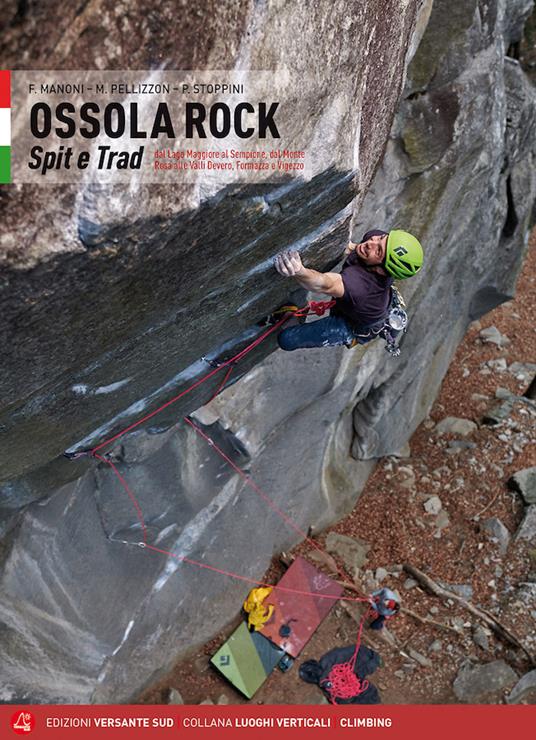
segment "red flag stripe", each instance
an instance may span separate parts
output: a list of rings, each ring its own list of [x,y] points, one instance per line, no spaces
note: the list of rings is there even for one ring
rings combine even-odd
[[[11,72],[8,70],[0,70],[0,108],[11,108]]]

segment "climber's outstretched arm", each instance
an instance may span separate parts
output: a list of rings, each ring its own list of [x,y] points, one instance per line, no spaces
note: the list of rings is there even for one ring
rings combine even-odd
[[[344,295],[344,285],[340,274],[331,272],[323,273],[310,269],[304,267],[301,260],[299,253],[295,251],[289,251],[277,255],[274,261],[275,268],[279,274],[285,277],[293,277],[304,288],[311,291],[324,293],[338,299]]]

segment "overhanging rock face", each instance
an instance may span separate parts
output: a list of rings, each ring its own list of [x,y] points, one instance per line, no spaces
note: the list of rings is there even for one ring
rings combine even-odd
[[[241,16],[205,5],[201,13],[184,10],[176,51],[163,57],[148,29],[145,3],[129,4],[128,19],[138,18],[140,50],[128,58],[130,68],[286,70],[297,96],[293,113],[277,122],[290,141],[299,139],[312,155],[314,177],[308,182],[282,179],[279,187],[229,187],[214,193],[203,183],[175,188],[143,186],[133,178],[128,188],[28,188],[7,191],[2,259],[7,278],[1,291],[3,370],[0,382],[2,443],[0,454],[1,479],[9,481],[38,469],[134,404],[154,407],[169,391],[157,391],[171,381],[175,391],[181,383],[176,377],[206,353],[241,333],[286,298],[287,284],[273,279],[272,257],[285,247],[301,248],[308,261],[320,267],[336,257],[347,230],[342,228],[354,197],[361,200],[380,161],[399,96],[419,1],[414,0],[352,5],[341,1],[316,5],[313,13],[305,3],[242,3]],[[78,31],[67,29],[54,48],[69,51],[69,56],[46,58],[46,69],[80,62],[97,25],[113,32],[117,22],[115,3],[102,1],[71,21]],[[120,68],[123,58],[111,44],[95,40],[99,68]],[[191,25],[195,40],[189,54],[184,48],[184,29]],[[216,32],[212,14],[221,18]],[[175,4],[162,2],[170,10]]]
[[[275,279],[271,259],[282,248],[300,248],[307,262],[321,268],[336,260],[347,237],[353,200],[361,201],[381,159],[401,89],[421,2],[390,0],[377,4],[317,3],[217,3],[182,7],[180,24],[176,23],[176,2],[128,3],[128,14],[110,0],[91,3],[75,13],[54,0],[45,8],[20,8],[5,37],[3,58],[7,67],[121,69],[127,58],[129,68],[287,70],[299,92],[292,118],[278,122],[291,138],[295,130],[315,157],[310,181],[283,180],[275,187],[229,187],[216,193],[205,186],[143,187],[134,179],[128,188],[13,188],[2,194],[2,356],[0,427],[0,511],[5,542],[1,592],[4,699],[38,701],[122,701],[130,699],[181,652],[207,638],[235,612],[245,587],[218,574],[180,567],[179,561],[137,548],[140,532],[136,512],[108,468],[63,460],[62,451],[98,442],[179,393],[208,369],[200,358],[210,352],[230,352],[256,335],[255,322],[288,297],[288,283]],[[243,483],[202,449],[190,430],[173,428],[182,415],[201,406],[214,389],[213,383],[170,408],[112,450],[115,460],[138,499],[152,540],[164,549],[259,578],[274,550],[299,538],[275,517],[267,521],[264,503],[245,494]],[[350,489],[336,502],[308,492],[323,473],[321,456],[313,463],[274,495],[289,502],[300,526],[332,518],[349,505]],[[335,353],[319,382],[318,425],[315,444],[321,445],[342,406],[329,400],[341,354]],[[211,428],[229,454],[263,478],[268,459],[258,455],[218,422]],[[248,358],[250,368],[275,349],[273,340]]]
[[[244,7],[240,17],[226,11],[217,32],[191,16],[200,40],[190,58],[180,44],[160,49],[170,68],[273,68],[285,64],[305,79],[297,117],[319,152],[318,169],[310,183],[287,182],[274,189],[235,188],[206,197],[201,188],[139,190],[135,193],[59,190],[51,203],[51,190],[9,193],[9,233],[20,237],[3,252],[8,285],[1,297],[8,317],[3,385],[2,508],[5,536],[0,606],[5,700],[128,702],[191,647],[202,642],[234,616],[248,586],[136,546],[141,534],[135,509],[107,466],[65,462],[58,457],[64,448],[98,442],[180,392],[204,371],[199,357],[226,344],[226,356],[255,335],[254,321],[287,298],[288,284],[276,277],[269,260],[279,249],[298,247],[307,265],[322,269],[336,261],[352,229],[355,239],[370,226],[409,228],[423,238],[427,256],[426,270],[404,288],[412,320],[400,360],[394,360],[377,344],[356,350],[339,349],[281,353],[267,342],[236,372],[248,374],[194,416],[236,464],[247,470],[301,531],[325,526],[352,507],[377,457],[400,448],[430,406],[456,345],[470,320],[511,294],[523,251],[534,194],[534,94],[516,63],[505,59],[505,50],[522,27],[530,2],[474,2],[362,3],[349,14],[348,3],[318,4],[308,13],[297,3]],[[187,426],[175,424],[210,398],[214,383],[164,411],[113,447],[114,462],[137,496],[152,541],[163,550],[254,578],[261,576],[273,553],[300,540],[300,534],[281,519]],[[56,39],[57,57],[45,66],[72,66],[70,54],[84,60],[85,39],[93,33],[92,9]],[[132,68],[153,67],[160,37],[132,55]],[[405,63],[423,33],[392,130],[390,124],[403,85]],[[30,199],[41,233],[24,229]],[[121,65],[99,45],[103,69]],[[103,27],[112,26],[112,7],[102,1]]]

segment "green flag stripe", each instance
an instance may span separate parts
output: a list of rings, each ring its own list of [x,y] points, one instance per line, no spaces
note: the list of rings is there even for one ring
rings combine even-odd
[[[11,146],[0,146],[0,184],[7,184],[11,183]]]

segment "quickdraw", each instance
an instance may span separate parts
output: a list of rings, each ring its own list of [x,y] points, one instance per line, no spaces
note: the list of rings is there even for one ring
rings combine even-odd
[[[92,457],[92,450],[81,450],[77,451],[72,452],[64,451],[63,456],[69,460],[77,460],[86,457]]]

